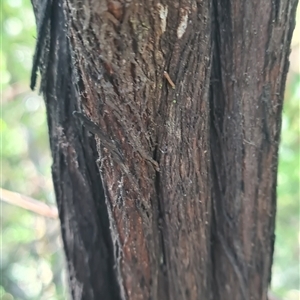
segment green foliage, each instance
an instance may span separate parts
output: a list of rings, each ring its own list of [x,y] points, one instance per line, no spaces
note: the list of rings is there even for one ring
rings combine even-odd
[[[300,180],[299,169],[300,156],[299,147],[300,141],[299,118],[300,80],[300,73],[293,73],[291,70],[288,82],[284,107],[282,122],[282,131],[279,158],[278,186],[277,191],[278,198],[276,227],[276,237],[272,284],[274,290],[278,295],[283,296],[287,299],[299,299],[300,295],[299,286],[299,240],[300,236],[299,227],[299,184]]]
[[[54,203],[53,189],[50,172],[51,162],[44,104],[41,98],[29,90],[29,80],[36,33],[34,18],[29,0],[2,0],[0,63],[0,85],[3,99],[0,129],[2,139],[1,152],[1,187],[22,193],[50,204]],[[2,203],[2,230],[1,234],[2,246],[2,255],[0,285],[0,299],[66,299],[64,265],[58,220],[50,220],[9,204]],[[299,56],[291,53],[291,70],[288,78],[283,115],[278,182],[278,199],[275,252],[273,269],[272,286],[274,293],[289,300],[299,299],[299,164],[300,160],[299,145],[299,110],[300,88]],[[293,49],[297,52],[300,47],[300,27],[294,35]],[[300,24],[299,12],[297,18]]]
[[[297,25],[294,32],[292,44],[292,51],[290,57],[290,70],[287,80],[282,120],[282,127],[280,148],[279,155],[278,180],[277,194],[278,198],[277,209],[275,250],[272,277],[272,287],[275,293],[287,300],[297,300],[300,298],[299,253],[300,226],[299,221],[300,213],[299,201],[300,191],[299,193],[300,175],[299,171],[300,157],[300,129],[299,125],[300,99],[300,59],[299,55],[300,51],[300,10],[298,6],[296,23]]]

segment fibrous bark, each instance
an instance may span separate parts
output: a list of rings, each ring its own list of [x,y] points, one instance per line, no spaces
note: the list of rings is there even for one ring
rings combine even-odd
[[[38,27],[38,37],[31,84],[34,88],[38,67],[42,73],[41,89],[46,100],[51,149],[53,156],[53,178],[62,227],[62,233],[70,277],[70,286],[73,299],[266,299],[269,281],[274,238],[276,171],[282,101],[296,1],[274,1],[269,3],[230,1],[176,1],[44,0],[44,2],[33,1]]]
[[[212,174],[212,194],[214,211],[212,236],[213,240],[212,252],[215,290],[213,289],[214,299],[266,299],[268,286],[270,281],[274,239],[276,204],[276,185],[278,157],[278,149],[285,82],[288,69],[288,59],[297,1],[226,1],[215,0],[213,9],[214,23],[213,31],[214,51],[211,87],[211,151],[213,167]]]
[[[82,105],[85,112],[101,129],[104,135],[113,140],[122,158],[114,157],[114,150],[101,147],[101,138],[97,142],[101,159],[100,168],[105,189],[115,256],[116,272],[122,287],[121,294],[123,298],[132,297],[136,299],[176,299],[195,298],[200,290],[208,296],[206,277],[201,275],[209,272],[209,226],[210,210],[208,130],[208,95],[210,42],[209,44],[210,25],[201,15],[208,15],[209,6],[195,3],[191,6],[187,3],[164,5],[156,1],[122,3],[90,2],[87,7],[76,1],[68,1],[67,7],[71,25],[70,38],[72,47],[75,51],[75,58],[82,94]],[[174,90],[163,77],[164,71],[168,72],[176,86]]]

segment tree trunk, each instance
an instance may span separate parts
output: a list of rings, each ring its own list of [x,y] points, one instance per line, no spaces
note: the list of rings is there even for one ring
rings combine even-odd
[[[32,1],[38,23],[38,38],[34,59],[31,86],[35,86],[37,69],[42,73],[41,88],[46,102],[53,163],[52,170],[73,299],[217,299],[267,299],[267,291],[270,280],[274,238],[274,226],[276,206],[276,189],[277,157],[284,87],[288,65],[289,48],[295,19],[296,0],[250,1],[159,1],[61,0]]]

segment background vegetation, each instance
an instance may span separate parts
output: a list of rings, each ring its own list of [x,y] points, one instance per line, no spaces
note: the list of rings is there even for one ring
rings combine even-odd
[[[0,120],[1,142],[1,187],[13,191],[30,196],[48,204],[55,204],[51,176],[51,155],[49,149],[45,110],[44,102],[37,92],[31,92],[29,88],[29,80],[36,33],[33,13],[29,0],[1,0],[0,81],[2,107]],[[67,299],[66,275],[58,220],[47,218],[7,203],[1,201],[1,235],[0,300]],[[292,300],[300,299],[299,276],[299,169],[300,156],[299,145],[300,140],[299,129],[300,72],[299,67],[300,37],[300,27],[298,23],[292,44],[291,63],[287,84],[283,117],[278,180],[278,200],[275,253],[272,280],[272,292],[281,299]],[[300,24],[300,12],[298,8],[297,19]]]

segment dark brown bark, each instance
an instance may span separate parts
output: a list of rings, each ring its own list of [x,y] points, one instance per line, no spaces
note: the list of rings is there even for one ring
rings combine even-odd
[[[43,3],[33,1],[38,27],[38,39],[33,69],[32,88],[35,84],[37,67],[42,73],[41,89],[46,100],[51,149],[53,156],[53,177],[62,227],[62,233],[70,277],[70,290],[75,299],[266,299],[271,270],[274,236],[277,158],[283,93],[296,5],[297,0],[275,1],[268,3],[256,1],[163,1],[104,1],[47,0]],[[72,115],[74,111],[83,112],[93,123],[79,113]]]
[[[214,211],[213,245],[212,249],[214,278],[214,299],[266,299],[271,272],[272,256],[274,244],[274,228],[276,208],[276,184],[279,141],[283,95],[288,67],[288,61],[290,42],[294,25],[294,16],[296,9],[296,1],[234,1],[225,5],[224,1],[215,1],[213,12],[215,23],[213,28],[215,47],[213,62],[211,93],[211,150],[213,166],[212,194]]]

